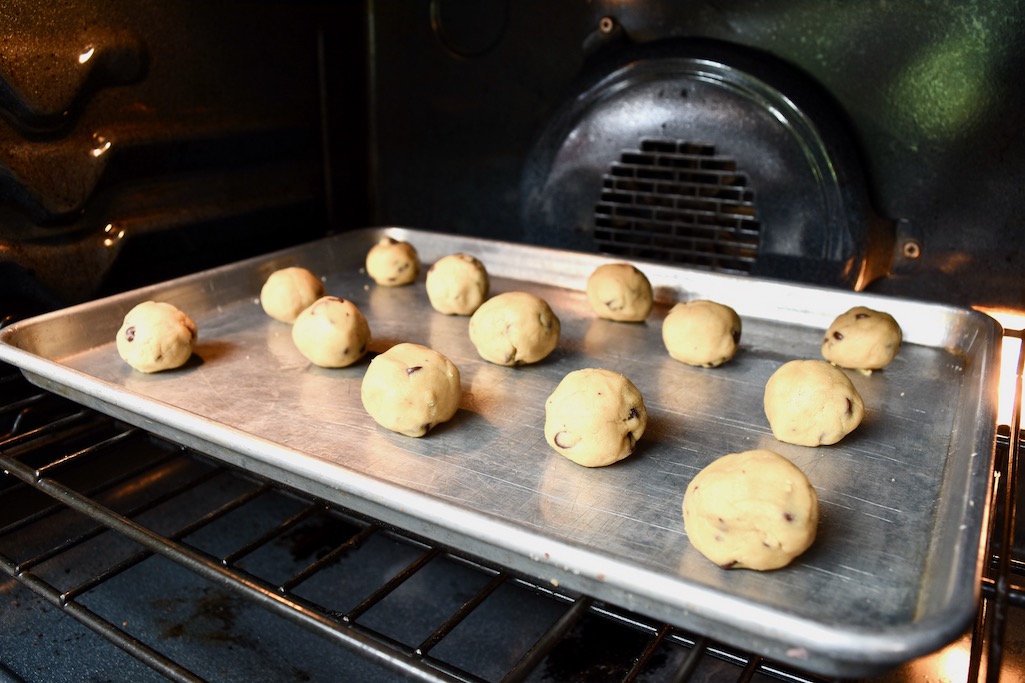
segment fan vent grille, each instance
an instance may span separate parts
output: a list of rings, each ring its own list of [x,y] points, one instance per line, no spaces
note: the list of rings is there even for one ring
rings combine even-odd
[[[749,273],[757,259],[761,230],[756,215],[753,191],[747,187],[747,179],[736,167],[735,161],[716,155],[714,146],[667,140],[642,140],[639,150],[625,151],[603,176],[602,196],[596,207],[594,239],[600,251],[625,256],[683,264],[722,272]]]

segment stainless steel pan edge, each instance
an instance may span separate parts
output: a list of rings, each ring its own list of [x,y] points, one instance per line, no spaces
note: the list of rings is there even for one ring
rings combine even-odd
[[[980,530],[984,530],[994,435],[984,419],[996,413],[992,370],[998,351],[999,330],[987,316],[934,305],[764,282],[757,285],[777,302],[772,318],[810,327],[825,327],[829,311],[858,302],[912,315],[923,324],[905,330],[908,343],[944,344],[973,361],[965,364],[968,408],[960,411],[950,450],[973,455],[947,458],[943,487],[963,499],[962,509],[943,509],[958,525],[954,537],[932,542],[930,552],[944,554],[950,576],[929,584],[917,618],[912,624],[865,629],[815,621],[733,596],[688,578],[672,576],[556,538],[539,538],[537,533],[488,514],[359,473],[342,472],[322,462],[304,460],[283,471],[279,465],[289,453],[276,444],[208,422],[186,410],[149,401],[143,406],[125,400],[122,389],[18,347],[24,328],[38,324],[36,319],[11,326],[0,335],[0,358],[20,367],[35,383],[133,423],[342,504],[572,590],[587,592],[777,659],[827,675],[869,675],[936,648],[959,635],[971,619],[977,594],[981,563]],[[520,256],[513,273],[495,273],[577,290],[596,264],[609,259],[458,237],[459,246],[469,248],[486,262],[502,262],[501,254],[514,248]],[[728,299],[743,317],[757,318],[766,311],[755,302],[730,294],[751,287],[750,279],[696,273],[654,264],[638,264],[648,274],[664,302],[697,297]],[[454,243],[444,236],[393,228],[340,236],[351,249],[363,249],[384,233],[415,242],[426,263],[446,254]],[[217,270],[113,298],[104,304],[125,311],[137,301],[169,292],[200,299]],[[273,268],[294,258],[294,249],[227,268],[253,271],[250,287]],[[92,304],[51,315],[77,318],[92,308]],[[556,271],[544,266],[556,252],[561,267]],[[932,597],[939,597],[940,611],[931,612]],[[45,340],[43,346],[63,343],[58,340]]]

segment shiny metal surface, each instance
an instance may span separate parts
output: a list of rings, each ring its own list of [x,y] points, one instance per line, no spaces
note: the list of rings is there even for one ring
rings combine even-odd
[[[758,247],[752,255],[752,274],[859,290],[888,269],[893,231],[873,216],[865,193],[862,172],[838,114],[780,64],[768,69],[767,57],[703,46],[698,48],[675,45],[638,48],[589,75],[553,118],[535,148],[525,172],[523,207],[526,242],[586,251],[604,250],[671,262],[663,245],[697,243],[711,255],[729,253],[726,229],[737,208],[720,205],[722,187],[686,188],[686,179],[707,177],[724,168],[722,184],[750,194],[749,217],[760,226]],[[715,160],[676,175],[680,160],[669,155],[651,161],[635,179],[627,173],[626,186],[641,188],[636,197],[624,200],[624,213],[605,224],[599,203],[624,192],[607,190],[604,177],[621,173],[648,149],[676,144],[714,148]],[[708,229],[697,240],[691,235],[696,225]],[[602,236],[611,222],[616,238]],[[677,212],[698,206],[690,215]],[[682,263],[702,264],[701,257]]]
[[[422,283],[395,289],[375,287],[361,270],[364,254],[382,231],[357,232],[14,324],[3,332],[0,356],[43,386],[242,466],[521,571],[705,633],[798,667],[830,675],[868,675],[936,649],[961,635],[975,612],[993,450],[998,327],[986,316],[955,308],[642,264],[658,293],[659,305],[646,325],[621,324],[595,320],[580,289],[601,257],[394,228],[388,233],[415,243],[425,264],[454,251],[472,252],[490,268],[494,293],[523,288],[546,298],[562,321],[563,337],[555,354],[536,366],[502,368],[479,360],[466,334],[467,319],[436,314],[428,305]],[[376,353],[399,341],[424,342],[450,357],[461,369],[465,400],[455,419],[419,440],[383,431],[366,416],[358,398],[365,363],[333,371],[310,367],[292,346],[288,327],[267,318],[258,304],[259,285],[274,268],[300,263],[323,275],[329,292],[355,301],[369,318]],[[680,513],[683,491],[695,472],[721,454],[756,447],[774,448],[803,468],[820,494],[822,516],[817,543],[790,568],[770,573],[723,571],[707,562],[688,545]],[[851,375],[867,406],[866,422],[835,447],[812,449],[776,443],[761,412],[761,387],[777,366],[792,358],[817,357],[821,331],[854,301],[889,311],[904,328],[906,345],[890,368],[869,377]],[[644,394],[651,422],[634,456],[600,471],[579,468],[551,451],[543,441],[543,402],[566,371],[597,365],[626,373]],[[119,360],[112,341],[124,312],[147,297],[172,301],[193,317],[201,332],[194,360],[178,371],[145,377]],[[661,347],[660,320],[673,300],[701,297],[732,304],[745,322],[741,350],[733,362],[714,370],[689,368],[670,360]]]

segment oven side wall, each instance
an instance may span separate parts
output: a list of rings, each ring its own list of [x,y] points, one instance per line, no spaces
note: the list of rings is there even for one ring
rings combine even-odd
[[[25,315],[157,281],[320,237],[334,228],[365,224],[365,13],[362,2],[331,3],[233,2],[204,3],[74,0],[57,6],[17,0],[3,3],[0,44],[0,274],[4,284],[0,299],[4,315]]]

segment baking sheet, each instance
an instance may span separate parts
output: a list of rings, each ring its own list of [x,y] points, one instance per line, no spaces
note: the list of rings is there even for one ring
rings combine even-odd
[[[36,384],[238,465],[574,591],[578,590],[823,675],[868,676],[943,646],[970,625],[978,595],[993,449],[999,328],[991,319],[971,310],[638,263],[656,288],[657,306],[645,324],[596,320],[582,291],[593,267],[615,259],[392,227],[357,231],[14,324],[0,333],[0,358],[20,367]],[[291,344],[290,327],[266,317],[258,302],[260,286],[273,269],[300,264],[323,276],[328,293],[353,300],[367,316],[373,335],[371,355],[402,341],[423,343],[447,355],[461,370],[464,398],[456,418],[417,440],[378,427],[363,411],[358,392],[369,357],[349,368],[328,370],[311,366]],[[702,467],[723,454],[754,448],[775,449],[803,469],[820,495],[820,527],[815,545],[786,569],[765,573],[719,569],[689,547],[680,509],[685,486]],[[763,384],[778,366],[793,358],[818,358],[821,334],[835,316],[857,303],[888,311],[901,323],[906,343],[891,366],[870,376],[848,373],[866,403],[866,417],[859,429],[835,446],[808,448],[775,441],[762,411]],[[414,243],[425,265],[454,251],[475,254],[491,273],[492,292],[528,290],[547,300],[563,324],[559,348],[537,365],[507,368],[480,360],[467,336],[468,317],[442,316],[429,307],[421,276],[413,285],[392,289],[374,285],[362,268],[366,251],[384,233]],[[649,414],[649,426],[632,457],[604,469],[581,468],[549,449],[543,437],[544,401],[565,374],[582,367],[604,367],[623,373],[641,389]],[[200,328],[197,352],[183,368],[150,376],[134,371],[119,359],[113,340],[125,312],[147,298],[172,302],[191,316]],[[717,369],[692,368],[671,360],[661,346],[661,321],[674,301],[710,298],[735,307],[744,322],[740,349],[734,360]]]

